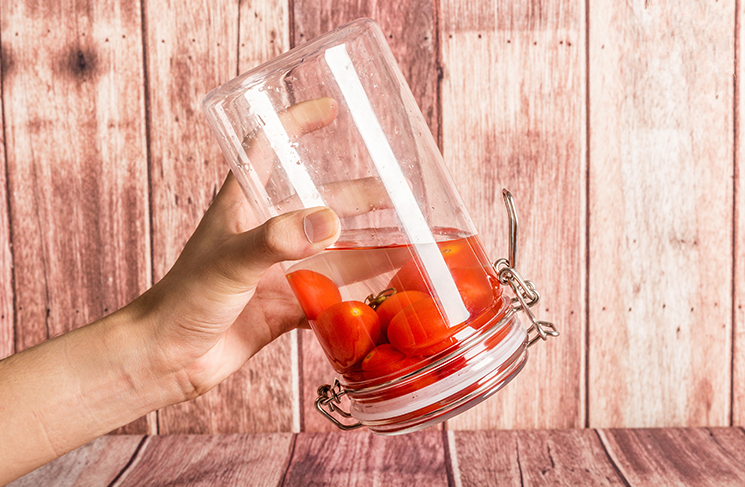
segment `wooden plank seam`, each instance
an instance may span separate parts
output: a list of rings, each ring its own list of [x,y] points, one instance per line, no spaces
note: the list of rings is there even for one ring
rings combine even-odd
[[[451,484],[455,487],[462,487],[462,483],[458,461],[457,451],[454,430],[443,430],[445,437],[446,468],[449,466],[448,471],[449,475],[452,476],[452,480]],[[447,461],[449,456],[449,462]]]
[[[113,487],[121,480],[126,477],[126,476],[141,458],[140,454],[146,447],[146,443],[150,441],[151,435],[144,435],[135,450],[132,454],[129,460],[116,476],[112,480],[107,487]]]
[[[595,429],[595,434],[597,437],[607,459],[609,463],[615,472],[622,481],[626,487],[632,487],[628,481],[618,465],[616,460],[612,454],[606,441],[605,436],[601,434],[601,430]]]

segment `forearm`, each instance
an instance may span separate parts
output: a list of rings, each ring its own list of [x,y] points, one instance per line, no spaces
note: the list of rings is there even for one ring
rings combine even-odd
[[[339,218],[329,209],[312,208],[280,215],[251,230],[248,220],[240,216],[246,214],[246,200],[235,178],[229,177],[169,274],[131,304],[104,319],[0,361],[0,486],[91,440],[156,409],[190,399],[211,389],[240,367],[261,348],[281,334],[303,324],[303,315],[280,268],[274,266],[277,262],[298,260],[314,255],[331,245],[339,237]]]
[[[138,316],[137,306],[129,306],[99,321],[0,361],[0,486],[28,472],[51,460],[143,415],[181,399],[182,393],[174,374],[152,364],[159,362],[143,316]]]

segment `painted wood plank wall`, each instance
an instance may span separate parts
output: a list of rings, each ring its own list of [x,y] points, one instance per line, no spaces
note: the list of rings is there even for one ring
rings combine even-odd
[[[8,214],[2,217],[10,223],[3,233],[11,238],[2,247],[12,246],[13,349],[19,351],[108,314],[132,299],[150,284],[150,243],[144,95],[140,10],[136,2],[114,0],[95,2],[4,2],[0,5],[3,66],[2,81]],[[130,431],[141,431],[142,423]]]
[[[742,21],[745,10],[742,2],[737,2],[736,23],[735,57],[734,110],[734,131],[735,135],[734,144],[734,166],[732,171],[734,179],[734,209],[735,213],[733,243],[733,264],[734,268],[733,293],[734,298],[733,309],[733,365],[732,390],[733,400],[732,409],[733,423],[739,425],[745,424],[745,262],[745,246],[742,242],[745,237],[745,211],[742,207],[745,193],[745,175],[742,170],[740,161],[745,157],[745,145],[742,141],[743,130],[741,124],[742,114],[745,109],[743,102],[742,95],[745,91],[745,71],[742,66],[742,49],[745,32]]]
[[[744,279],[745,273],[743,186],[739,121],[741,4],[734,1],[547,2],[535,0],[418,0],[411,2],[220,0],[0,1],[2,140],[0,155],[0,358],[101,317],[128,302],[165,274],[225,177],[227,167],[200,113],[201,100],[208,91],[244,71],[345,22],[365,15],[378,20],[438,142],[490,255],[495,259],[506,254],[506,217],[499,193],[504,186],[514,193],[522,222],[517,267],[541,289],[540,317],[558,323],[563,337],[532,348],[529,363],[518,379],[492,399],[447,423],[447,429],[740,425],[745,421]],[[334,428],[313,410],[314,390],[333,375],[310,331],[286,335],[263,351],[233,377],[198,401],[161,410],[120,430],[131,434],[328,431]]]
[[[667,425],[726,424],[730,421],[732,345],[733,139],[734,1],[677,3],[636,1],[625,4],[610,1],[592,4],[589,37],[590,140],[589,169],[589,357],[589,422],[600,427],[611,424],[655,425],[663,420]]]
[[[549,2],[537,10],[535,2],[489,2],[473,3],[450,0],[441,2],[443,152],[490,256],[508,257],[507,219],[501,193],[503,186],[513,193],[521,223],[518,245],[517,269],[528,279],[533,280],[544,298],[537,311],[540,317],[561,325],[562,339],[538,344],[531,349],[529,363],[520,378],[486,404],[450,421],[454,429],[525,427],[580,427],[584,425],[584,311],[585,125],[584,7],[576,2]]]

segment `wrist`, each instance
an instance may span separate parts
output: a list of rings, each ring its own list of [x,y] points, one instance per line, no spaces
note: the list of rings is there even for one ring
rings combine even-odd
[[[141,296],[133,302],[106,318],[106,348],[111,350],[112,370],[116,370],[121,382],[126,388],[125,395],[130,396],[139,407],[132,411],[136,418],[156,410],[191,399],[188,395],[182,365],[174,361],[160,335],[160,330],[165,326],[164,319],[158,310],[163,307],[151,301],[149,292]]]
[[[0,362],[0,410],[3,414],[3,426],[0,430],[0,465],[13,465],[9,472],[0,472],[0,485],[152,411],[181,400],[176,378],[152,364],[157,364],[157,351],[148,338],[149,329],[147,316],[140,313],[136,306],[129,306],[93,323],[19,353]]]

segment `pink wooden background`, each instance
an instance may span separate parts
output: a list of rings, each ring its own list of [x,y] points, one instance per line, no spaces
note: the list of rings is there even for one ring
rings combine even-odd
[[[491,400],[446,423],[445,429],[720,426],[745,424],[745,252],[743,150],[740,116],[742,1],[607,0],[414,0],[410,1],[304,0],[0,0],[2,139],[0,146],[0,358],[106,315],[140,294],[168,270],[225,176],[227,166],[200,113],[201,99],[209,90],[257,64],[352,19],[367,16],[379,21],[428,121],[492,258],[506,255],[506,221],[500,190],[511,189],[522,220],[519,267],[543,292],[539,316],[559,324],[562,338],[536,346],[520,377]],[[161,410],[122,428],[122,432],[143,434],[328,431],[334,428],[312,409],[316,387],[333,376],[310,332],[282,336],[228,381],[197,401]]]

